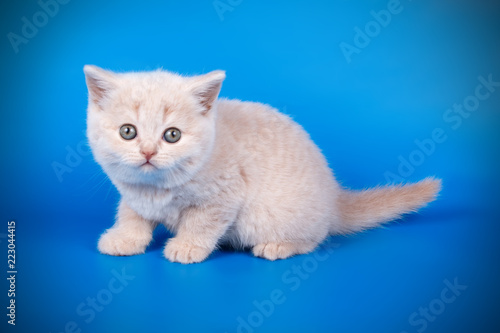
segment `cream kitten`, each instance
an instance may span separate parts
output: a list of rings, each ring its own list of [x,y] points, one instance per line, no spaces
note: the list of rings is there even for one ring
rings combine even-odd
[[[153,228],[161,222],[176,235],[166,243],[163,255],[172,262],[189,263],[202,262],[220,243],[229,243],[238,247],[251,248],[254,255],[271,260],[280,259],[313,251],[328,235],[357,232],[397,218],[403,214],[414,211],[432,201],[440,189],[440,181],[430,178],[414,184],[382,187],[361,191],[350,191],[340,187],[321,152],[301,126],[268,105],[234,100],[217,99],[225,75],[224,71],[214,71],[202,76],[184,77],[165,71],[130,73],[113,73],[88,64],[84,69],[89,92],[88,123],[88,138],[96,161],[100,164],[122,196],[115,224],[100,237],[97,247],[101,253],[112,255],[131,255],[143,253],[152,239]]]

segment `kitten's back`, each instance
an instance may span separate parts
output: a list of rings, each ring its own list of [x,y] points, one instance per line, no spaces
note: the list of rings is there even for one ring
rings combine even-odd
[[[230,161],[237,161],[246,178],[246,200],[236,228],[241,228],[239,235],[248,236],[248,243],[269,242],[275,233],[282,233],[277,238],[297,239],[319,241],[325,237],[335,216],[336,199],[340,190],[324,157],[304,129],[289,117],[268,105],[257,103],[223,99],[218,102],[217,134],[216,145],[225,147],[218,152],[229,157]],[[268,238],[260,240],[264,236]]]

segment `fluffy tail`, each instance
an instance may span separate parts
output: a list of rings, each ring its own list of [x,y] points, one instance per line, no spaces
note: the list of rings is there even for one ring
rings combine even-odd
[[[419,182],[413,184],[378,187],[361,191],[350,191],[344,190],[340,196],[339,201],[339,206],[341,221],[341,230],[336,230],[336,232],[349,233],[355,232],[374,227],[386,222],[396,219],[407,213],[414,212],[428,203],[434,200],[441,188],[441,180],[432,178],[427,178]]]

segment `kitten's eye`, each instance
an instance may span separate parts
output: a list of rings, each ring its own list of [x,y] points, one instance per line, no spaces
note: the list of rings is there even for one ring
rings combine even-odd
[[[164,134],[164,138],[167,142],[172,143],[178,142],[181,136],[181,131],[178,129],[173,127],[167,129]]]
[[[127,124],[123,124],[120,129],[120,136],[126,140],[131,140],[135,138],[137,134],[136,129],[133,125]]]

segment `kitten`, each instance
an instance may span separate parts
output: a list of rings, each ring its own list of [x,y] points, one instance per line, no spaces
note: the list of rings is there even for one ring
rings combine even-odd
[[[152,239],[152,231],[161,222],[176,235],[166,243],[163,255],[172,262],[193,263],[204,261],[219,244],[226,243],[243,248],[251,248],[254,255],[271,260],[280,259],[313,251],[328,235],[352,233],[376,226],[422,207],[434,199],[440,189],[440,180],[429,178],[410,185],[381,187],[362,191],[350,191],[340,187],[321,152],[302,128],[288,117],[267,105],[235,100],[217,99],[225,75],[224,71],[214,71],[202,76],[186,77],[164,71],[129,73],[115,73],[88,65],[84,67],[89,96],[87,136],[95,158],[121,194],[116,223],[99,238],[98,248],[101,253],[112,255],[131,255],[143,253]]]

